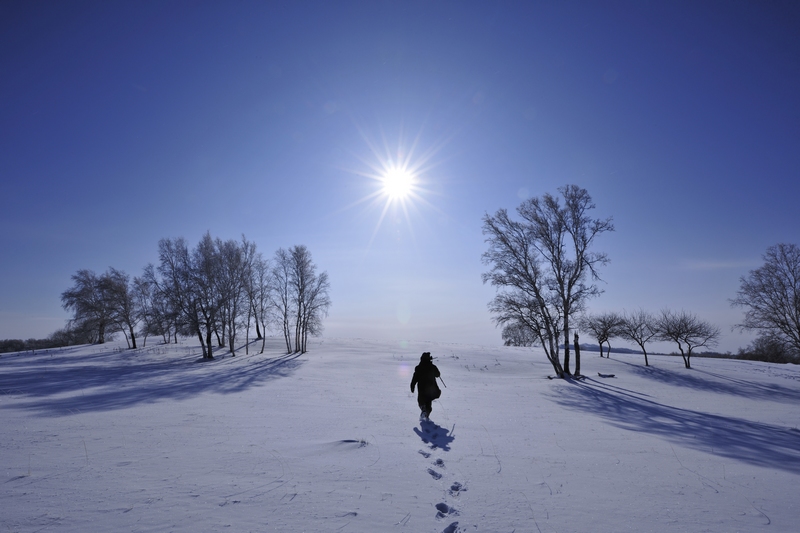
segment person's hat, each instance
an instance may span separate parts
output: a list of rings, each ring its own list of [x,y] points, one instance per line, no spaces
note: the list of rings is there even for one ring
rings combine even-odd
[[[432,361],[432,357],[430,353],[431,352],[424,352],[421,357],[420,360],[422,362],[428,361]]]

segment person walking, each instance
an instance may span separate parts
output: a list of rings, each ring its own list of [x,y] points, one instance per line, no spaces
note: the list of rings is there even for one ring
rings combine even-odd
[[[433,364],[430,352],[424,352],[420,358],[420,362],[415,368],[412,380],[410,385],[412,394],[417,386],[418,396],[418,404],[421,410],[420,419],[428,419],[432,410],[432,401],[440,397],[441,392],[435,379],[440,377],[440,370]]]

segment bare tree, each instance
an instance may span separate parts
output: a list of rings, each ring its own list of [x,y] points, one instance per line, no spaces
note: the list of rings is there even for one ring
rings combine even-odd
[[[138,313],[138,317],[142,325],[140,331],[143,338],[143,347],[146,346],[146,341],[148,336],[159,329],[155,309],[155,295],[154,286],[148,282],[144,275],[141,277],[134,277],[132,285],[132,291]],[[161,332],[157,332],[156,335],[162,335],[164,338],[168,337]],[[148,265],[151,269],[153,265]]]
[[[303,352],[303,348],[302,341],[305,328],[305,311],[304,307],[307,299],[306,293],[312,280],[314,267],[311,258],[310,253],[306,247],[302,245],[295,245],[289,251],[292,268],[290,277],[293,293],[293,301],[295,313],[294,324],[294,343],[296,351]]]
[[[291,274],[292,297],[295,314],[294,324],[295,338],[295,350],[305,354],[307,350],[307,341],[309,334],[318,335],[322,329],[322,318],[327,315],[327,310],[331,303],[328,295],[329,285],[327,272],[317,275],[317,268],[312,259],[310,251],[303,245],[295,245],[289,251],[292,269]]]
[[[691,355],[696,348],[716,346],[720,333],[718,328],[692,314],[685,311],[678,313],[663,309],[656,323],[658,332],[657,339],[665,341],[671,341],[677,343],[686,368],[691,368]]]
[[[499,211],[495,217],[484,219],[484,232],[491,235],[492,243],[489,251],[484,254],[484,262],[492,264],[492,271],[483,275],[484,284],[489,280],[493,285],[503,288],[488,305],[496,324],[504,326],[504,331],[513,329],[529,331],[541,346],[557,375],[563,378],[564,372],[559,356],[558,338],[563,322],[561,312],[556,295],[552,291],[548,291],[542,280],[543,276],[542,268],[529,248],[529,240],[524,226],[508,219],[506,211]]]
[[[646,349],[646,343],[657,337],[658,331],[655,316],[642,309],[629,313],[624,313],[620,324],[617,331],[619,336],[624,339],[636,343],[641,349],[644,355],[646,366],[650,366]]]
[[[763,257],[765,264],[749,273],[748,276],[740,278],[741,285],[736,297],[731,300],[731,305],[746,308],[744,320],[738,327],[744,330],[756,331],[765,338],[781,342],[796,356],[800,356],[800,247],[792,244],[778,244],[769,247]]]
[[[233,240],[223,241],[217,239],[215,243],[217,258],[217,270],[214,275],[215,286],[219,300],[219,311],[222,318],[222,328],[224,332],[227,326],[227,334],[228,344],[231,354],[235,356],[235,342],[241,319],[249,310],[249,304],[246,291],[250,267],[255,253],[255,244],[247,241],[243,235],[241,244]]]
[[[249,275],[247,287],[249,303],[256,325],[258,339],[262,340],[261,349],[260,354],[264,351],[266,339],[266,333],[268,325],[271,321],[270,314],[271,307],[270,304],[272,291],[274,287],[272,275],[272,267],[270,261],[266,259],[258,252],[253,260]]]
[[[505,346],[516,346],[529,347],[537,345],[537,340],[530,328],[524,327],[517,322],[512,322],[505,325],[503,328],[501,337],[502,337]]]
[[[136,328],[140,320],[138,311],[128,275],[117,269],[109,268],[107,272],[99,276],[90,270],[80,270],[72,277],[75,285],[61,294],[62,302],[65,309],[74,311],[72,330],[92,331],[97,343],[104,343],[108,335],[120,331],[124,334],[129,348],[136,348]]]
[[[140,314],[129,277],[125,272],[111,268],[101,277],[101,283],[104,287],[103,293],[107,295],[112,311],[112,319],[116,325],[116,330],[123,332],[129,348],[136,349],[136,329],[140,321]]]
[[[276,315],[276,321],[281,325],[288,353],[300,352],[304,353],[307,349],[308,336],[322,333],[322,319],[326,316],[331,303],[328,292],[330,287],[327,273],[316,274],[316,267],[307,248],[301,244],[288,250],[280,249],[275,253],[275,261],[272,271],[273,290],[271,292],[272,307]]]
[[[206,342],[209,358],[213,358],[212,351],[212,334],[217,330],[221,300],[218,293],[218,278],[220,270],[220,263],[215,244],[208,231],[193,250],[189,267],[194,293],[194,304],[206,336]],[[218,344],[224,347],[224,340],[218,338]]]
[[[574,185],[559,188],[561,199],[548,194],[524,201],[516,210],[522,221],[511,220],[506,210],[501,208],[494,216],[485,215],[483,219],[483,232],[490,249],[483,254],[483,262],[492,268],[482,276],[484,283],[489,282],[501,291],[489,305],[498,326],[516,323],[519,327],[529,328],[542,346],[557,375],[570,374],[569,359],[570,319],[582,310],[587,300],[602,292],[593,282],[600,279],[597,268],[609,262],[606,254],[589,251],[595,238],[603,233],[614,229],[610,218],[603,220],[590,218],[588,214],[595,206],[586,190]],[[564,362],[561,366],[558,337],[563,334]]]
[[[294,353],[292,342],[292,330],[293,326],[292,321],[294,314],[291,279],[292,273],[292,263],[290,254],[284,248],[279,248],[275,254],[275,263],[273,269],[274,290],[272,294],[272,305],[275,310],[277,316],[277,320],[280,324],[286,345],[287,353]]]
[[[166,284],[158,278],[154,267],[151,263],[145,267],[143,275],[134,279],[134,290],[135,296],[138,301],[138,307],[143,325],[141,329],[143,336],[154,335],[162,337],[163,343],[168,344],[174,336],[177,343],[178,325],[181,321],[181,313],[179,309],[173,307],[169,295],[166,291]]]
[[[105,342],[107,334],[113,333],[114,323],[112,302],[107,292],[108,286],[92,270],[82,269],[72,276],[73,286],[62,293],[61,298],[64,309],[73,311],[74,315],[69,330],[91,331],[93,341],[101,345]]]
[[[208,299],[207,291],[211,291],[206,281],[201,285],[202,273],[196,262],[197,253],[191,255],[184,238],[177,239],[160,239],[159,244],[159,255],[160,263],[157,269],[159,276],[153,276],[150,281],[156,283],[158,291],[168,299],[170,308],[176,311],[176,325],[179,333],[197,336],[200,342],[204,358],[212,359],[211,335],[213,324],[209,322],[209,312],[203,309],[202,298]]]
[[[302,338],[302,344],[300,351],[304,353],[307,351],[307,344],[309,335],[316,336],[322,334],[322,319],[327,316],[328,310],[331,304],[329,295],[330,285],[327,272],[323,272],[318,275],[314,274],[305,293],[305,300],[303,306],[302,321],[303,319]]]
[[[598,314],[585,315],[579,319],[579,329],[592,334],[596,338],[600,348],[600,356],[603,357],[603,343],[607,344],[608,348],[606,357],[610,357],[611,350],[610,339],[615,337],[620,336],[620,331],[623,321],[623,317],[617,313],[613,312],[606,312]]]

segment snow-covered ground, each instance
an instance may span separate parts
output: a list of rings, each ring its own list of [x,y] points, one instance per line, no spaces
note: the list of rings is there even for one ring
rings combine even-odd
[[[149,347],[130,352],[115,344],[0,356],[0,531],[89,531],[464,532],[792,532],[800,530],[800,370],[793,366],[713,359],[693,359],[693,370],[684,369],[680,358],[653,355],[648,369],[640,356],[583,354],[584,382],[546,379],[553,372],[539,350],[428,343],[393,343],[354,339],[315,339],[304,356],[284,356],[280,339],[269,339],[265,354],[220,355],[212,362],[200,362],[196,344],[158,345],[151,338]],[[415,398],[409,390],[410,375],[422,351],[432,351],[447,386],[428,423],[420,423]]]

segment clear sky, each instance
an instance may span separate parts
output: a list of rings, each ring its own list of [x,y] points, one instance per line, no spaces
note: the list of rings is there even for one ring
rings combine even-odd
[[[690,310],[722,328],[720,349],[735,351],[751,338],[730,330],[743,314],[729,305],[743,275],[760,265],[765,248],[779,242],[800,243],[797,206],[800,188],[800,4],[794,2],[392,2],[5,2],[0,7],[0,338],[44,337],[66,323],[59,296],[79,268],[102,272],[111,266],[135,275],[156,258],[159,238],[184,236],[193,246],[206,231],[225,240],[245,234],[268,257],[277,249],[303,243],[330,277],[332,303],[325,335],[488,344],[502,343],[485,307],[495,292],[483,283],[481,217],[572,182],[588,190],[597,204],[596,217],[612,216],[617,230],[596,241],[612,260],[602,273],[604,294],[590,303],[591,311],[670,308]],[[375,176],[381,167],[404,163],[417,171],[415,195],[387,206]]]

